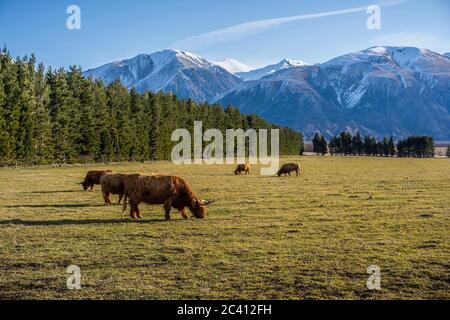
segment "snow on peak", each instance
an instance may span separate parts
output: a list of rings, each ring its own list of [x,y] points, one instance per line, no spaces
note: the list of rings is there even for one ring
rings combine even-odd
[[[374,66],[382,66],[392,71],[399,67],[403,69],[420,73],[435,74],[448,74],[450,68],[448,59],[444,56],[430,50],[413,47],[391,46],[377,46],[343,55],[333,59],[321,65],[328,67],[333,67],[341,68],[345,72],[351,65],[355,64],[368,63]]]
[[[424,54],[428,53],[424,50],[416,48],[410,47],[389,47],[387,49],[391,55],[394,60],[401,66],[404,67],[409,66],[413,63],[417,61],[417,59],[423,54]]]
[[[230,58],[227,58],[221,61],[212,61],[212,63],[217,65],[221,67],[229,72],[234,74],[240,72],[248,72],[252,70],[252,68],[234,59]]]
[[[403,67],[407,67],[412,65],[421,60],[439,59],[441,55],[427,49],[418,48],[414,47],[406,47],[398,46],[400,47],[386,46],[381,47],[373,47],[363,51],[360,53],[366,53],[371,52],[376,54],[383,55],[390,58],[394,61],[399,65]]]
[[[305,62],[298,60],[292,60],[284,59],[278,63],[261,68],[249,71],[250,72],[243,72],[236,74],[238,76],[242,79],[246,81],[253,80],[257,80],[263,77],[274,73],[280,70],[296,67],[307,66]]]
[[[412,47],[384,47],[386,51],[386,55],[390,57],[396,64],[405,69],[412,70],[421,73],[425,73],[437,75],[438,74],[449,74],[450,70],[450,65],[445,56],[427,49]]]
[[[301,60],[283,59],[281,63],[282,63],[286,66],[284,67],[292,67],[307,66],[308,64]]]
[[[210,63],[201,57],[195,54],[177,49],[169,49],[153,53],[150,55],[153,61],[156,71],[162,68],[169,63],[175,60],[181,64],[185,67],[190,67],[188,68],[197,67],[207,67],[211,65]]]
[[[379,47],[372,47],[367,50],[370,51],[371,51],[377,54],[385,55],[387,53],[387,49],[385,47],[381,47],[377,46]]]

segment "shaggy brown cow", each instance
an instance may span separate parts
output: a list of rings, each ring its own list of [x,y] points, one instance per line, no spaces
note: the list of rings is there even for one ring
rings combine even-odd
[[[249,174],[250,172],[251,167],[250,164],[239,164],[234,172],[236,174],[234,175],[242,174],[240,173],[245,172],[245,174]]]
[[[100,184],[100,179],[103,175],[108,173],[112,173],[112,171],[110,170],[98,170],[94,171],[89,171],[86,175],[84,181],[80,183],[83,187],[84,191],[88,191],[87,190],[89,187],[91,192],[92,191],[95,184]]]
[[[188,183],[181,178],[175,176],[163,175],[150,175],[132,174],[125,177],[125,194],[123,212],[125,215],[128,197],[131,208],[130,213],[131,218],[142,218],[138,206],[142,202],[150,204],[163,204],[165,212],[165,218],[170,221],[170,211],[172,207],[177,209],[184,218],[188,218],[185,212],[185,207],[188,207],[193,214],[198,218],[205,218],[208,204],[215,202],[213,201],[207,201],[197,198]]]
[[[301,175],[301,172],[300,165],[296,163],[287,163],[289,164],[284,164],[279,170],[277,173],[277,174],[279,177],[283,174],[286,176],[288,173],[290,177],[292,175],[289,173],[295,171],[297,176]]]
[[[122,199],[125,192],[125,179],[126,175],[118,173],[109,173],[101,176],[100,181],[101,188],[102,190],[102,194],[106,204],[111,204],[109,197],[110,194],[118,194],[119,197],[118,202],[120,204]]]

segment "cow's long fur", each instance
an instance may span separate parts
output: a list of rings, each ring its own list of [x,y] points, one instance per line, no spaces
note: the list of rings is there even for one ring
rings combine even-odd
[[[134,218],[142,218],[138,206],[142,202],[149,204],[163,204],[165,212],[166,219],[170,220],[170,211],[172,207],[177,209],[184,218],[187,218],[185,211],[186,206],[198,218],[205,218],[207,209],[204,200],[198,199],[187,182],[183,179],[175,176],[163,175],[152,175],[132,174],[125,177],[125,193],[123,211],[125,215],[127,204],[127,198],[129,199],[130,207],[130,216]]]
[[[287,163],[282,166],[277,173],[278,176],[281,176],[282,174],[291,176],[291,172],[295,171],[297,176],[301,175],[300,165],[296,163]]]
[[[91,192],[92,191],[95,184],[100,184],[100,178],[104,175],[108,173],[112,173],[112,170],[96,170],[94,171],[89,171],[86,175],[86,176],[84,180],[81,184],[83,188],[85,192],[89,187]]]
[[[100,179],[100,183],[103,197],[106,204],[111,204],[109,197],[110,194],[116,194],[119,196],[118,203],[120,204],[122,199],[125,192],[125,179],[126,175],[118,173],[107,173],[109,174],[102,175]]]
[[[251,167],[250,164],[239,164],[234,172],[235,174],[236,175],[241,174],[243,171],[245,174],[249,174],[250,172]]]

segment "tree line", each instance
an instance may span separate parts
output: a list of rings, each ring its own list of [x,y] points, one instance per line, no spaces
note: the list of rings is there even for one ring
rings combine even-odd
[[[435,146],[433,138],[429,136],[413,136],[400,140],[395,144],[393,137],[385,137],[379,140],[372,136],[364,136],[363,138],[359,132],[352,134],[349,132],[341,132],[340,135],[334,136],[328,141],[320,134],[316,133],[313,139],[313,152],[324,155],[328,153],[332,155],[355,155],[378,156],[419,157],[421,158],[434,156]]]
[[[106,86],[102,81],[84,78],[79,67],[72,66],[68,69],[46,69],[42,63],[37,65],[35,56],[12,59],[5,47],[0,54],[0,165],[93,162],[163,160],[170,159],[171,151],[176,142],[171,142],[171,133],[178,128],[186,128],[192,132],[194,121],[203,121],[203,130],[214,127],[225,133],[225,129],[280,129],[280,153],[287,155],[301,154],[303,150],[303,134],[288,128],[273,125],[258,116],[241,114],[237,108],[230,106],[224,109],[218,104],[197,103],[191,100],[182,100],[169,93],[159,93],[146,92],[142,94],[133,89],[129,90],[117,80]]]

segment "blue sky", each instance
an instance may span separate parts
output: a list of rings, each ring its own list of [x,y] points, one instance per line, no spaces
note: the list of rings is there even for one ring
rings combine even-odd
[[[323,62],[338,55],[376,45],[407,45],[425,47],[440,52],[450,52],[450,0],[402,0],[399,4],[381,7],[381,30],[369,30],[366,26],[366,21],[369,16],[364,10],[353,12],[306,19],[298,19],[269,26],[267,19],[273,19],[365,7],[374,4],[393,4],[388,0],[341,0],[229,0],[225,1],[209,0],[108,0],[0,0],[0,44],[5,44],[14,57],[35,53],[38,60],[54,67],[67,67],[74,64],[81,65],[83,69],[94,67],[116,60],[132,57],[140,53],[148,53],[174,47],[196,53],[210,60],[219,60],[229,56],[253,67],[261,66],[277,62],[283,58],[298,59],[311,63]],[[72,4],[78,5],[81,9],[81,30],[66,29],[67,7]]]

